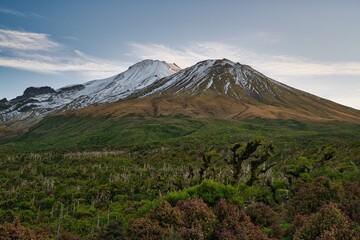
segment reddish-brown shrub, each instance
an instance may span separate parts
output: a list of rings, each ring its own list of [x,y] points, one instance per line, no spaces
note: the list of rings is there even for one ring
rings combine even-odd
[[[332,203],[323,206],[317,213],[313,214],[307,218],[303,219],[303,224],[295,232],[293,239],[296,240],[328,239],[339,240],[348,240],[353,239],[353,235],[351,229],[351,225],[348,217],[344,214],[341,211],[336,204]]]
[[[349,183],[344,185],[345,193],[346,193],[344,198],[341,201],[341,205],[344,210],[352,220],[358,223],[360,223],[360,188],[359,184],[355,183]]]
[[[248,216],[244,212],[239,210],[236,206],[229,205],[224,201],[220,201],[217,205],[215,211],[218,219],[215,228],[214,235],[216,239],[223,240],[233,239],[242,240],[265,240],[269,238],[261,232],[259,228],[253,224]]]
[[[130,219],[129,227],[127,233],[127,237],[128,239],[137,240],[154,240],[161,239],[161,237],[165,235],[165,230],[160,227],[158,222],[145,217],[145,218]]]
[[[181,228],[180,233],[181,239],[184,240],[204,240],[205,238],[204,232],[200,226],[194,226],[190,228],[184,228],[186,227]]]
[[[178,208],[173,208],[167,201],[163,201],[161,205],[160,206],[149,213],[149,218],[153,220],[158,222],[160,227],[165,228],[169,228],[173,227],[177,228],[183,225],[184,225],[184,223],[182,214]]]
[[[279,224],[280,220],[279,216],[278,215],[270,206],[263,204],[252,204],[245,209],[246,214],[248,215],[253,223],[260,227],[269,227],[275,224]]]
[[[331,185],[330,180],[324,177],[317,177],[313,182],[309,183],[305,183],[299,188],[295,194],[289,201],[287,205],[287,209],[288,217],[291,221],[295,216],[297,214],[306,215],[317,212],[321,206],[337,199],[337,191],[333,190]]]
[[[213,226],[215,222],[215,216],[212,210],[200,199],[191,199],[187,200],[179,201],[176,206],[181,212],[183,216],[184,225],[186,229],[197,229],[196,232],[202,231],[204,236],[206,237],[211,235],[213,231]],[[190,233],[193,230],[189,230]]]
[[[15,222],[9,223],[7,222],[0,226],[0,239],[5,240],[11,240],[15,239],[20,240],[44,240],[48,238],[49,237],[49,233],[44,230],[36,230],[28,228],[22,226],[18,219],[14,221]]]

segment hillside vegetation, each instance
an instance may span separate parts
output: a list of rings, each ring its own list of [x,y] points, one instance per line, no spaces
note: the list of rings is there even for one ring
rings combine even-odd
[[[149,117],[129,116],[121,118],[106,116],[63,115],[46,118],[26,133],[1,146],[0,175],[0,239],[111,239],[359,239],[360,229],[360,125],[336,122],[326,123],[315,123],[292,120],[276,120],[254,119],[236,121],[202,118],[190,118],[180,115],[173,117]]]
[[[359,140],[360,124],[343,123],[334,121],[325,123],[311,122],[304,122],[296,120],[273,120],[257,118],[238,121],[209,118],[192,118],[182,115],[171,117],[162,116],[154,117],[129,116],[116,118],[110,115],[61,115],[48,117],[33,127],[26,133],[19,136],[9,143],[3,145],[1,149],[5,150],[6,148],[22,152],[32,152],[52,150],[74,151],[89,149],[93,150],[127,148],[152,148],[168,146],[177,148],[183,146],[191,147],[199,144],[203,147],[211,147],[230,144],[240,141],[247,141],[259,137],[273,141],[279,147],[302,148],[325,144],[335,144],[346,145],[355,140]]]

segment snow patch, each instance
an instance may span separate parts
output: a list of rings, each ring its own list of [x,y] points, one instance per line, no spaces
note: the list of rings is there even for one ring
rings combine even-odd
[[[228,94],[230,84],[229,80],[224,87],[224,90],[225,94]]]
[[[213,79],[211,78],[208,83],[205,90],[210,88],[213,84]]]

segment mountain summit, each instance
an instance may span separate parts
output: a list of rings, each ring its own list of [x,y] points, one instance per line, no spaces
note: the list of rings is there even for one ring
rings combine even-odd
[[[266,103],[272,103],[281,98],[284,93],[282,90],[289,91],[291,88],[267,77],[253,69],[249,66],[236,63],[226,59],[220,60],[208,60],[200,62],[191,67],[170,76],[163,78],[148,88],[143,89],[143,95],[147,95],[159,93],[188,94],[192,95],[203,94],[221,95],[226,96],[240,100],[254,100]]]

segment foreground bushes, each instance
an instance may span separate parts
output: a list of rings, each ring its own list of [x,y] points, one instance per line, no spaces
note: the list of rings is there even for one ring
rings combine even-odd
[[[33,229],[27,228],[21,225],[21,223],[17,220],[13,221],[15,222],[9,223],[7,222],[0,226],[0,239],[5,240],[12,240],[16,239],[21,240],[35,240],[33,239],[39,240],[43,240],[47,239],[50,235],[46,230],[40,229],[35,230]]]
[[[229,204],[224,201],[219,201],[212,210],[202,199],[180,200],[174,208],[165,201],[156,209],[150,212],[144,217],[131,220],[126,236],[129,239],[139,240],[148,239],[215,239],[227,240],[229,239],[248,240],[264,240],[269,238],[259,230],[261,229],[254,225],[246,214],[234,205]]]
[[[253,141],[247,144],[237,144],[229,151],[212,151],[197,155],[203,160],[195,164],[174,165],[162,163],[135,163],[138,155],[102,156],[95,158],[95,156],[71,157],[63,155],[24,155],[0,160],[0,239],[29,239],[43,239],[40,237],[51,239],[243,239],[277,239],[281,240],[298,239],[359,239],[360,211],[360,170],[350,158],[333,160],[334,155],[320,149],[312,154],[308,153],[303,157],[283,159],[277,155],[273,156],[273,147],[260,141]],[[37,230],[43,228],[47,231]]]

